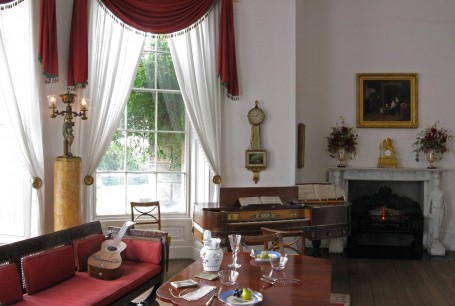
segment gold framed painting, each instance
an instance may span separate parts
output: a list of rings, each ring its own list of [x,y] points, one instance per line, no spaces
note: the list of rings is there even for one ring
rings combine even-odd
[[[362,128],[417,128],[418,124],[418,75],[415,73],[357,73],[357,127]]]

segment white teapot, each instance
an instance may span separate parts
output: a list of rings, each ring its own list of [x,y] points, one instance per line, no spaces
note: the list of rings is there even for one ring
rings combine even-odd
[[[202,258],[203,268],[204,271],[219,271],[223,257],[223,251],[220,247],[221,239],[219,238],[211,238],[211,230],[205,230],[203,236],[203,242],[204,246],[200,252],[200,257]]]

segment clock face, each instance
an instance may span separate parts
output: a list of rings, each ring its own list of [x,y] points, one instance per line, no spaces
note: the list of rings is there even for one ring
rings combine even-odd
[[[249,111],[247,116],[250,123],[254,125],[256,125],[260,124],[264,121],[265,117],[265,116],[264,112],[260,109],[255,107]]]
[[[392,154],[391,150],[388,149],[384,151],[384,154],[388,157],[392,155]]]

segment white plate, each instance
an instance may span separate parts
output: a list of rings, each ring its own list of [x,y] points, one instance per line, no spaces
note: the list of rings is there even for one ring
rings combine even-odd
[[[235,290],[229,290],[221,293],[218,295],[219,300],[231,306],[246,306],[253,305],[262,301],[263,297],[261,293],[254,291],[251,290],[252,295],[250,300],[245,300],[240,297],[241,298],[234,296],[234,294]]]
[[[260,256],[263,251],[257,250],[259,251],[254,251],[254,257],[253,255],[251,256],[255,258],[256,261],[265,262],[270,261],[270,259],[274,258],[278,258],[282,255],[278,252],[272,251],[267,251],[269,257],[264,259],[260,257]]]

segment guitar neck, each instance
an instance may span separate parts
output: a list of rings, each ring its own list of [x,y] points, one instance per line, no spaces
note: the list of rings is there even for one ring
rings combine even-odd
[[[130,226],[134,225],[134,222],[132,221],[128,221],[126,222],[125,222],[118,233],[114,239],[115,242],[118,243],[119,243]]]

